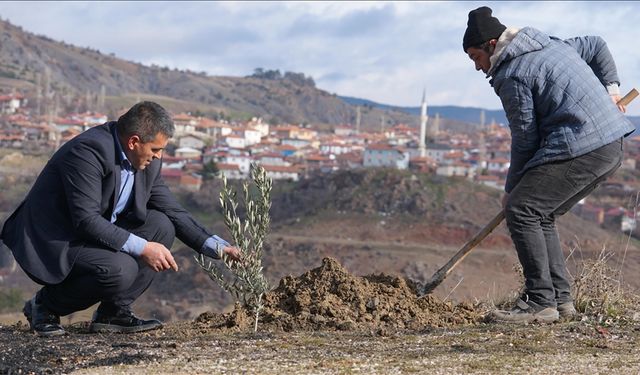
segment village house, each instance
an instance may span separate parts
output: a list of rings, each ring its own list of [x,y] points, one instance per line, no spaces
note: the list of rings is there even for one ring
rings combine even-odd
[[[202,118],[196,126],[196,131],[207,135],[211,137],[215,140],[223,138],[228,135],[232,134],[233,130],[233,127],[227,123],[221,122],[216,122],[210,119]]]
[[[339,125],[334,128],[334,134],[341,137],[348,137],[352,135],[356,134],[356,132],[354,128],[350,126],[346,125]]]
[[[415,155],[411,157],[409,164],[409,169],[416,172],[427,173],[434,173],[437,167],[437,163],[434,159],[424,156],[426,157],[415,156]]]
[[[474,178],[475,182],[493,188],[500,190],[504,190],[505,181],[498,176],[494,175],[482,175],[476,174]]]
[[[363,167],[363,151],[351,151],[353,152],[343,153],[336,155],[335,160],[337,164],[339,169],[347,170],[360,168]]]
[[[182,148],[186,147],[201,150],[206,146],[206,141],[203,137],[192,134],[187,134],[178,137],[178,147]]]
[[[384,132],[388,145],[403,146],[407,145],[411,142],[416,140],[415,129],[412,128],[404,124],[399,124]]]
[[[84,125],[83,131],[95,126],[104,124],[109,121],[107,115],[103,114],[97,112],[87,111],[88,112],[71,114],[67,118],[80,122]]]
[[[5,131],[0,134],[0,147],[13,148],[18,148],[16,149],[22,148],[23,143],[25,139],[25,133],[20,131]]]
[[[328,143],[324,143],[320,145],[320,153],[325,154],[338,155],[351,152],[355,149],[352,145],[350,145],[337,142],[330,142]]]
[[[247,143],[245,138],[243,137],[238,136],[234,135],[229,135],[225,137],[224,138],[224,143],[230,147],[231,148],[239,149],[243,149],[247,147]]]
[[[59,117],[53,120],[53,124],[57,129],[58,132],[64,132],[72,129],[78,131],[79,133],[85,131],[85,124],[83,121],[76,119],[72,119],[67,117],[61,118]]]
[[[314,154],[310,153],[304,157],[304,167],[306,171],[321,170],[325,170],[333,168],[333,163],[332,159],[328,156],[319,154]]]
[[[445,155],[446,155],[453,151],[452,147],[448,145],[440,143],[429,143],[425,145],[425,156],[430,158],[434,160],[439,164],[443,163],[445,159]]]
[[[228,180],[237,179],[243,179],[249,174],[244,172],[240,171],[239,166],[235,164],[221,163],[216,163],[220,174],[225,176]]]
[[[233,129],[232,134],[245,140],[245,147],[260,143],[262,136],[260,131],[253,128],[245,127],[239,127]]]
[[[199,161],[199,158],[192,158],[181,156],[172,156],[165,153],[162,158],[162,168],[177,169],[183,169],[187,164]]]
[[[242,175],[248,175],[250,170],[250,165],[253,160],[248,151],[239,149],[231,149],[229,150],[221,150],[208,152],[203,155],[203,164],[206,164],[212,161],[216,163],[218,166],[222,164],[233,165],[237,168]]]
[[[604,219],[602,225],[605,228],[612,229],[624,232],[631,232],[635,230],[637,225],[635,216],[633,210],[628,210],[623,207],[617,207],[606,210],[604,214]]]
[[[198,119],[186,113],[181,113],[174,116],[173,119],[176,133],[179,134],[187,133],[196,131],[196,127],[199,123]]]
[[[299,167],[295,166],[290,166],[268,165],[262,165],[266,172],[267,176],[273,180],[285,180],[298,181],[300,177]]]
[[[474,151],[472,151],[471,155],[467,158],[464,160],[472,165],[477,169],[475,170],[481,171],[487,168],[487,162],[484,156]]]
[[[605,208],[591,204],[587,202],[583,199],[571,209],[571,212],[583,219],[597,224],[602,225],[604,221],[605,213]]]
[[[290,163],[283,158],[285,157],[278,153],[272,152],[267,152],[259,154],[253,156],[254,160],[262,165],[283,166],[290,166]]]
[[[195,159],[199,159],[201,157],[202,153],[203,152],[199,149],[195,149],[190,147],[180,147],[175,150],[174,153],[176,157],[185,158]]]
[[[246,127],[251,128],[257,130],[260,134],[261,138],[264,137],[268,136],[269,134],[270,127],[268,123],[264,122],[263,122],[262,118],[258,117],[253,117],[251,120],[246,123]]]
[[[295,155],[298,150],[299,149],[295,147],[290,145],[276,145],[274,146],[273,147],[273,151],[278,153],[284,157],[289,157]]]
[[[180,179],[180,187],[186,190],[195,192],[199,191],[202,185],[202,176],[194,173],[183,173]]]
[[[297,149],[303,148],[308,146],[312,146],[312,141],[307,139],[291,138],[282,138],[281,140],[281,144],[284,145],[295,147]]]
[[[497,172],[501,173],[505,173],[508,171],[510,164],[510,160],[509,160],[505,158],[495,158],[487,161],[487,170],[494,173]]]
[[[403,170],[408,168],[410,158],[409,153],[399,148],[396,148],[386,144],[374,144],[366,147],[364,151],[363,160],[363,167],[389,167]]]
[[[288,125],[283,126],[278,126],[273,129],[272,132],[274,134],[280,139],[302,139],[311,141],[317,138],[317,132],[311,129],[307,129],[296,126]]]
[[[467,163],[461,161],[457,161],[452,163],[439,165],[436,169],[436,174],[438,175],[452,177],[465,177],[473,180],[475,170],[472,166]]]
[[[440,163],[442,165],[450,165],[461,162],[464,158],[465,156],[463,152],[461,151],[456,150],[452,150],[452,151],[443,155],[442,160]]]
[[[201,188],[202,180],[201,176],[186,172],[180,169],[164,168],[161,171],[161,176],[165,184],[171,188],[182,189],[192,191],[197,191]]]
[[[27,100],[24,96],[20,94],[13,93],[6,95],[0,95],[0,112],[4,114],[11,114],[16,113],[19,109],[27,104]]]

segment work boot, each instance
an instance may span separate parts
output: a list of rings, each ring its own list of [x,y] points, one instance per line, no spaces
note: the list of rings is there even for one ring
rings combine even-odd
[[[96,333],[130,333],[146,331],[156,329],[162,327],[162,323],[156,319],[146,320],[141,319],[135,316],[130,309],[119,309],[115,314],[111,315],[105,313],[97,309],[93,316],[92,322],[89,327],[89,331]]]
[[[500,310],[498,309],[491,312],[488,317],[489,320],[494,322],[509,323],[529,323],[534,322],[547,323],[551,323],[559,320],[559,313],[557,309],[552,307],[543,307],[531,302],[527,302],[520,298],[513,309],[509,310]]]
[[[558,305],[557,309],[561,318],[566,319],[568,320],[573,319],[578,315],[577,311],[574,306],[573,302],[568,302],[559,304]]]
[[[64,335],[65,331],[61,325],[59,316],[51,312],[42,304],[37,301],[37,295],[25,303],[23,310],[23,312],[29,323],[31,329],[40,336],[47,337]]]

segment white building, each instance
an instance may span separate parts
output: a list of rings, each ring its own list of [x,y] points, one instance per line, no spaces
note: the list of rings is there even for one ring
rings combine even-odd
[[[292,166],[286,166],[266,165],[262,165],[266,172],[268,177],[274,180],[285,180],[298,181],[300,175],[298,167]]]
[[[243,137],[238,136],[234,135],[229,135],[224,138],[225,143],[229,146],[229,147],[239,149],[243,149],[247,147],[247,143],[245,138]]]
[[[180,147],[186,147],[196,149],[202,149],[206,144],[205,140],[203,138],[195,136],[196,135],[186,135],[179,138],[178,145]]]
[[[442,163],[445,159],[446,155],[453,151],[453,148],[447,145],[435,143],[431,143],[426,145],[425,154],[428,157],[434,160],[438,163]]]
[[[508,171],[510,165],[510,161],[504,158],[495,158],[488,161],[487,166],[488,171],[493,172],[497,172],[504,173]]]
[[[408,152],[383,144],[375,144],[367,147],[364,152],[363,161],[363,167],[389,167],[399,169],[407,169],[409,164],[410,156]]]
[[[248,175],[240,171],[239,165],[223,163],[218,163],[217,166],[220,174],[225,176],[228,179],[243,179]]]
[[[347,145],[335,142],[321,144],[320,149],[321,153],[326,154],[338,155],[346,153],[352,152],[354,149],[352,145]]]
[[[198,158],[203,154],[200,150],[188,147],[182,147],[175,150],[175,156],[181,158]]]

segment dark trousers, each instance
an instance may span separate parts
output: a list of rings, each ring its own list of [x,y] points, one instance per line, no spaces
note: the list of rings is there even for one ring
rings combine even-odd
[[[510,194],[505,209],[506,222],[523,268],[525,280],[525,292],[529,300],[543,307],[554,307],[558,304],[572,301],[564,257],[555,224],[556,218],[564,214],[596,188],[598,184],[614,173],[621,166],[623,151],[623,144],[621,139],[574,159],[540,165],[528,170]]]
[[[100,301],[99,311],[108,314],[115,314],[118,310],[128,308],[150,285],[153,280],[155,272],[139,259],[121,251],[116,251],[98,246],[85,245],[78,251],[78,255],[69,274],[60,284],[46,285],[38,292],[38,298],[48,309],[57,314],[62,316],[88,308]],[[154,210],[149,210],[146,222],[141,225],[135,225],[125,219],[116,221],[117,225],[149,241],[158,242],[170,249],[175,237],[175,228],[166,215]]]

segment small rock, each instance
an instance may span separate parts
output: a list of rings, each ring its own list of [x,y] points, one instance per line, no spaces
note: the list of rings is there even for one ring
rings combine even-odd
[[[356,328],[356,323],[350,320],[345,320],[345,321],[338,323],[337,328],[340,330],[345,331],[349,331],[357,329]]]
[[[375,298],[369,299],[366,304],[367,309],[371,311],[372,310],[376,310],[376,309],[379,304],[379,300],[376,296]]]

